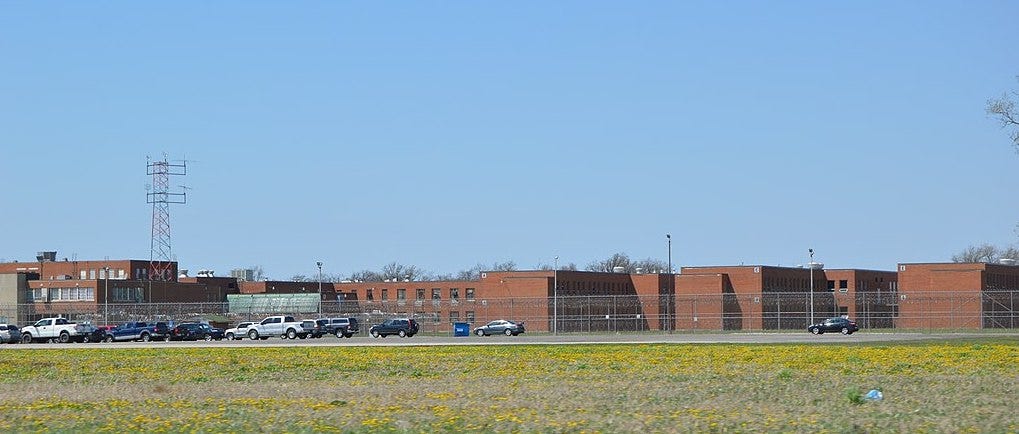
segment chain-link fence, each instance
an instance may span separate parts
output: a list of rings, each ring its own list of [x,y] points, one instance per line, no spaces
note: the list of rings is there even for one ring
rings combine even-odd
[[[555,332],[564,333],[739,331],[805,330],[807,325],[834,316],[849,316],[863,329],[942,330],[1019,329],[1019,291],[930,292],[841,294],[830,292],[768,292],[752,295],[731,294],[658,296],[574,296],[551,298],[518,298],[455,300],[340,301],[316,303],[282,303],[240,306],[227,303],[120,303],[102,304],[58,302],[0,306],[0,321],[26,325],[42,317],[62,316],[78,322],[86,321],[99,325],[141,320],[207,321],[219,326],[231,326],[241,321],[257,321],[270,315],[291,315],[298,319],[311,319],[323,317],[353,317],[358,319],[362,335],[372,325],[393,317],[411,317],[417,319],[423,334],[452,334],[454,323],[468,323],[475,327],[500,318],[523,322],[530,333]]]

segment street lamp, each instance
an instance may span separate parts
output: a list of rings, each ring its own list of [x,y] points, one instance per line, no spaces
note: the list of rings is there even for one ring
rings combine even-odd
[[[668,245],[668,270],[669,274],[672,274],[672,270],[671,249],[671,234],[666,234]]]
[[[672,327],[672,300],[674,292],[674,287],[673,274],[671,255],[671,234],[666,233],[668,248],[668,277],[670,280],[669,286],[669,291],[666,295],[666,313],[668,322],[666,325],[667,330],[671,331]]]
[[[558,284],[557,280],[558,266],[558,260],[559,258],[557,254],[554,258],[554,301],[553,306],[554,310],[553,321],[553,333],[557,335],[558,329],[558,321],[557,317],[558,313],[557,303],[558,299]]]
[[[814,322],[814,269],[823,270],[824,264],[822,263],[814,262],[813,257],[814,249],[808,249],[810,256],[810,261],[808,265],[810,272],[810,295],[809,299],[810,305],[810,323],[813,324]]]
[[[316,263],[319,270],[318,281],[318,293],[319,297],[318,304],[318,313],[321,318],[322,293],[322,268],[323,262],[319,261]]]
[[[104,325],[109,325],[108,314],[108,286],[110,270],[110,266],[104,266],[103,270],[104,270],[105,285],[104,292]]]

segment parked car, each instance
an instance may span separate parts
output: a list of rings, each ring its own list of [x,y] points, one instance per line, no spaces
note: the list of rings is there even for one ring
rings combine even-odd
[[[86,338],[94,332],[95,328],[92,324],[87,322],[81,323],[76,323],[62,317],[52,317],[40,319],[33,324],[21,328],[22,338],[22,343],[26,343],[56,341],[61,343],[76,342],[85,342]]]
[[[302,327],[305,332],[297,334],[301,339],[308,338],[321,338],[325,334],[324,327],[328,320],[320,319],[317,320],[302,320]]]
[[[116,326],[106,325],[103,326],[99,326],[84,338],[84,342],[103,342],[108,332]]]
[[[220,341],[223,337],[222,330],[213,328],[207,324],[201,323],[188,322],[181,323],[172,329],[170,336],[172,340],[188,341],[205,340],[209,341],[214,339]]]
[[[247,331],[249,339],[253,340],[258,339],[266,339],[272,336],[278,336],[283,339],[294,339],[304,332],[300,321],[295,320],[293,316],[284,316],[273,316],[267,317],[260,322],[251,325]]]
[[[139,321],[130,321],[114,327],[107,331],[103,339],[104,342],[127,341],[142,341],[147,342],[151,340],[155,325],[154,323]]]
[[[396,319],[389,319],[380,324],[375,325],[370,328],[369,332],[374,338],[385,337],[388,335],[397,335],[401,337],[412,337],[418,332],[419,328],[417,323],[414,319],[404,318],[398,318]]]
[[[345,338],[350,338],[359,332],[359,325],[357,319],[352,317],[343,317],[341,318],[333,318],[323,319],[319,321],[325,321],[324,333],[334,335],[338,338],[347,337]]]
[[[524,324],[512,321],[504,320],[494,320],[485,325],[475,328],[474,333],[479,336],[489,336],[495,334],[504,334],[508,336],[516,336],[525,332]]]
[[[175,321],[160,321],[155,323],[151,337],[152,340],[162,340],[169,341],[171,332],[176,325]]]
[[[232,328],[226,329],[224,333],[225,338],[229,340],[241,340],[246,336],[247,330],[252,324],[256,323],[252,321],[247,321],[238,323],[236,327]]]
[[[807,330],[814,334],[822,334],[826,332],[839,332],[845,335],[849,335],[859,330],[855,321],[841,317],[835,317],[833,318],[829,318],[820,323],[815,324],[808,326]]]
[[[22,338],[20,330],[16,325],[10,324],[0,324],[0,343],[16,343],[20,342]]]

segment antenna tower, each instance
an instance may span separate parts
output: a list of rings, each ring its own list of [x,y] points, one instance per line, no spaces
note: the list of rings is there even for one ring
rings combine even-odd
[[[169,281],[174,279],[171,267],[171,255],[170,218],[169,204],[186,204],[186,192],[170,192],[169,185],[170,176],[181,176],[186,175],[186,160],[172,164],[168,162],[165,153],[162,160],[153,161],[147,157],[147,175],[152,175],[152,183],[147,194],[147,203],[152,203],[152,219],[149,279],[159,281]]]

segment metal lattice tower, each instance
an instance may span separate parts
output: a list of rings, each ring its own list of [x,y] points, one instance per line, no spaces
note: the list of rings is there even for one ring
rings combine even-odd
[[[186,175],[186,160],[177,165],[169,163],[164,153],[163,160],[153,161],[147,158],[147,174],[152,176],[151,188],[147,195],[147,203],[152,203],[152,221],[150,255],[149,279],[159,281],[169,281],[174,279],[171,268],[171,244],[169,214],[169,204],[186,204],[186,192],[178,193],[170,192],[169,184],[170,176],[181,176]]]

